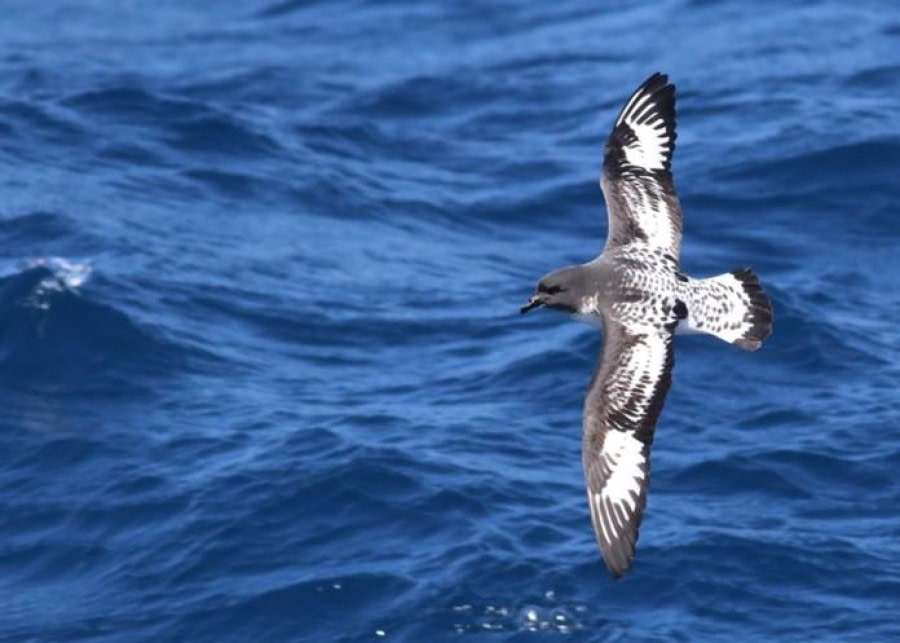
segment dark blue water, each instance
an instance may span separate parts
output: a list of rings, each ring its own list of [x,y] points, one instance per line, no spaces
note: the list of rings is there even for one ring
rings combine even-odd
[[[327,641],[556,640],[886,640],[900,636],[900,19],[894,2],[791,2],[513,3],[239,1],[9,2],[0,25],[0,637],[4,641]],[[621,583],[610,580],[596,551],[582,484],[579,407],[601,340],[594,330],[548,313],[521,319],[516,312],[544,271],[598,254],[607,229],[597,178],[605,136],[623,99],[655,69],[668,72],[679,87],[679,134],[675,171],[685,211],[684,268],[698,277],[752,264],[776,304],[775,335],[759,353],[746,354],[706,337],[678,339],[675,382],[657,431],[652,489],[634,571]]]

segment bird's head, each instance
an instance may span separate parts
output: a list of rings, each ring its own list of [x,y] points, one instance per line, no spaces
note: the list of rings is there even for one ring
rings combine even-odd
[[[583,292],[582,284],[583,280],[582,266],[571,266],[556,270],[544,276],[539,282],[536,291],[520,310],[521,315],[539,307],[553,308],[571,314],[578,312]]]

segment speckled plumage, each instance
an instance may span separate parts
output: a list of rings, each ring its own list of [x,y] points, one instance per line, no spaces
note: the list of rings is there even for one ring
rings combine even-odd
[[[665,76],[654,73],[626,102],[607,141],[601,182],[610,218],[605,252],[589,263],[557,270],[542,278],[537,291],[521,312],[540,306],[556,308],[604,329],[604,347],[586,395],[583,416],[583,461],[592,524],[604,560],[613,577],[620,577],[631,568],[649,484],[650,454],[656,424],[671,383],[674,362],[673,335],[685,333],[708,333],[746,350],[757,350],[771,332],[772,309],[756,276],[747,268],[707,279],[692,279],[681,271],[679,263],[683,219],[670,168],[675,139],[675,92]]]

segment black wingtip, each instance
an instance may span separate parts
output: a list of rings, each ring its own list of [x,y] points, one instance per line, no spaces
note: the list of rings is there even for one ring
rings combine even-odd
[[[616,556],[610,556],[611,560],[604,557],[604,562],[608,572],[614,581],[620,581],[626,576],[633,566],[634,562],[634,554],[632,550],[631,554],[624,552],[616,552]]]
[[[746,315],[746,320],[752,324],[744,336],[734,341],[734,345],[746,351],[757,351],[771,335],[773,327],[773,310],[771,302],[766,294],[758,277],[751,268],[742,268],[731,273],[740,283],[750,302]]]
[[[658,87],[662,87],[668,84],[668,75],[662,72],[656,71],[647,78],[641,86],[641,88],[650,88],[651,86]]]
[[[650,146],[661,145],[662,162],[660,167],[644,168],[671,171],[671,162],[677,137],[675,85],[669,82],[669,76],[660,72],[656,72],[651,75],[636,89],[625,103],[619,113],[607,142],[604,161],[605,170],[615,173],[630,165],[625,148],[634,148],[637,139],[636,126],[652,123],[654,127],[663,129],[663,133],[649,139]]]
[[[652,74],[635,90],[634,94],[641,93],[645,93],[654,94],[664,90],[671,93],[674,97],[676,87],[673,83],[669,82],[669,75],[658,71]]]

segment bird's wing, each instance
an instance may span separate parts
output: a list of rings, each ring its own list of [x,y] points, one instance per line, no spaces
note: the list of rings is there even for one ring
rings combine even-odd
[[[655,426],[671,382],[673,364],[672,331],[675,326],[659,328],[651,327],[627,328],[612,320],[604,320],[604,348],[586,396],[583,420],[583,459],[588,497],[594,531],[604,560],[611,574],[617,579],[631,568],[649,482],[650,464],[649,457]]]
[[[606,143],[603,169],[600,181],[607,205],[609,220],[607,249],[623,246],[638,241],[663,249],[677,259],[679,255],[682,235],[682,215],[671,172],[671,162],[676,137],[675,106],[675,86],[668,83],[667,76],[657,73],[646,80],[625,104]]]

